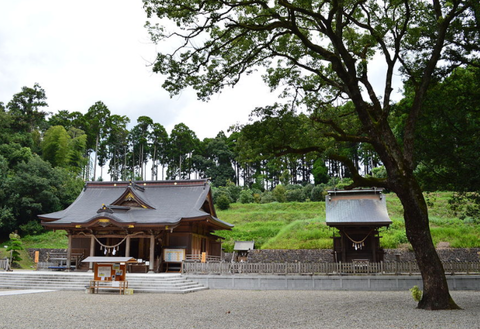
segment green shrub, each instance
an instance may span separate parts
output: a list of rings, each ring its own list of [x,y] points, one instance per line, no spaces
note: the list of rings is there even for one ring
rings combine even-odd
[[[238,200],[240,203],[245,204],[252,203],[255,201],[252,190],[242,190],[240,193]]]
[[[305,196],[306,200],[306,201],[310,201],[312,191],[315,186],[312,184],[306,184],[303,188],[303,192]]]
[[[419,287],[415,285],[410,290],[412,297],[416,302],[420,302],[420,301],[422,297],[422,292],[419,288]]]
[[[20,225],[20,228],[22,235],[35,235],[40,234],[45,232],[45,230],[43,226],[37,221],[32,220],[27,223],[23,225]]]
[[[9,236],[10,240],[10,243],[6,250],[7,252],[11,250],[12,259],[12,263],[21,261],[22,259],[20,256],[20,251],[23,250],[22,241],[21,243],[20,237],[19,235],[15,233],[11,233]]]
[[[231,201],[230,197],[226,194],[220,194],[217,198],[216,203],[217,207],[221,210],[225,210],[229,209]]]
[[[245,191],[239,186],[237,186],[230,182],[228,183],[226,188],[232,200],[232,202],[237,202],[239,198],[242,191]]]
[[[285,195],[286,191],[286,187],[283,185],[277,185],[273,190],[272,192],[274,197],[276,201],[282,203],[286,202],[286,197]]]
[[[264,204],[274,202],[278,201],[277,200],[271,192],[265,191],[261,196],[261,198],[260,203]]]
[[[285,194],[286,201],[289,202],[304,202],[306,197],[303,191],[303,189],[294,189],[292,190],[287,190]]]
[[[325,200],[325,196],[327,193],[323,185],[315,185],[311,191],[310,196],[310,200],[313,201],[323,201]]]

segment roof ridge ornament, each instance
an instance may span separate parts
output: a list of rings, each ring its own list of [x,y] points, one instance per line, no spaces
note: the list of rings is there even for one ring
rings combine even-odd
[[[144,190],[146,189],[135,182],[136,181],[130,180],[129,185],[129,187],[133,188],[142,192],[146,191]]]
[[[105,213],[105,212],[109,213],[113,213],[113,210],[109,207],[111,206],[107,206],[104,204],[102,204],[102,206],[98,211],[97,209],[97,213]]]

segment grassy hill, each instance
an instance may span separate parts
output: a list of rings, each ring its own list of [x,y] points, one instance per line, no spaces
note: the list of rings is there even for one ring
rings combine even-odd
[[[326,226],[325,221],[325,202],[307,202],[305,203],[238,204],[233,204],[230,209],[216,212],[219,218],[235,225],[232,231],[220,231],[216,234],[225,238],[224,245],[226,251],[231,251],[235,241],[255,240],[257,249],[295,249],[332,248],[332,239],[333,229]],[[434,243],[447,242],[454,248],[467,248],[480,247],[480,226],[467,221],[458,220],[448,206],[448,200],[451,194],[447,192],[438,192],[425,195],[429,208],[432,234]],[[409,246],[406,236],[401,203],[394,194],[387,194],[387,208],[393,223],[389,228],[381,230],[381,243],[384,248],[396,248],[400,246]]]
[[[232,204],[230,209],[224,211],[216,210],[219,218],[235,225],[232,231],[217,231],[217,235],[225,238],[224,245],[226,251],[231,251],[235,241],[244,241],[255,240],[257,249],[299,249],[332,248],[332,239],[333,229],[326,226],[325,221],[325,202],[319,202],[290,203],[244,204]],[[430,213],[431,229],[434,243],[447,242],[454,248],[467,248],[480,247],[480,225],[458,219],[448,207],[448,200],[451,193],[443,192],[426,194]],[[381,230],[381,243],[384,248],[395,248],[409,245],[406,237],[401,205],[397,197],[393,194],[387,194],[387,208],[393,223],[389,228]],[[23,247],[28,248],[67,248],[67,239],[63,231],[49,232],[42,235],[22,237]],[[0,257],[5,257],[6,253],[4,248],[0,248]]]

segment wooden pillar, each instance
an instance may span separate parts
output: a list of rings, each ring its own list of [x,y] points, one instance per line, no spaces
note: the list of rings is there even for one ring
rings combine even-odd
[[[126,237],[126,242],[125,257],[130,257],[130,253],[131,237],[129,236]]]
[[[149,268],[148,273],[154,273],[154,260],[155,262],[154,256],[155,242],[155,238],[154,234],[151,234],[150,239],[150,247],[149,264]]]
[[[71,257],[72,241],[72,237],[71,233],[68,233],[68,245],[67,254],[66,271],[70,271],[71,261]]]
[[[375,229],[370,236],[372,248],[372,262],[376,262],[380,261],[377,259],[377,249],[376,238],[377,234]]]
[[[90,255],[91,257],[95,256],[95,239],[93,233],[90,238]],[[94,263],[90,262],[88,272],[93,272],[93,264]]]

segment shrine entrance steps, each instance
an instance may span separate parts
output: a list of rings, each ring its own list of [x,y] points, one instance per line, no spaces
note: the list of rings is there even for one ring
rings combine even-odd
[[[93,273],[79,272],[62,272],[40,271],[29,271],[15,270],[12,272],[0,272],[0,289],[34,289],[63,290],[86,290],[86,287],[93,278]],[[162,274],[144,274],[128,273],[127,277],[129,289],[133,289],[133,293],[188,293],[208,289],[208,288],[192,280],[187,279],[180,274],[160,273]]]

